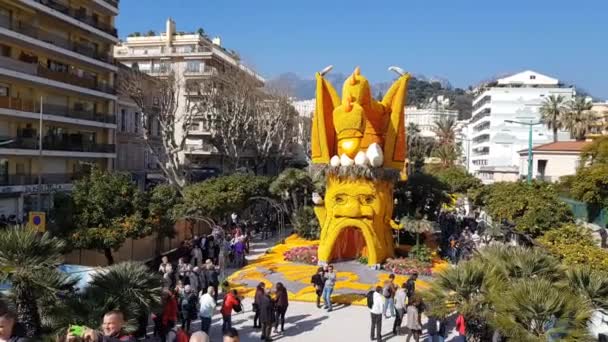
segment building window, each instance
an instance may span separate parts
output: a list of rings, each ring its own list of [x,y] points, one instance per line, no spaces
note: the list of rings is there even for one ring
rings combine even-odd
[[[11,47],[3,44],[0,44],[0,56],[9,57],[11,56]]]
[[[199,72],[201,68],[201,62],[199,61],[188,61],[186,67],[186,72]]]
[[[138,133],[139,127],[139,125],[140,117],[138,112],[135,112],[134,115],[134,133]]]
[[[157,118],[156,125],[157,131],[156,135],[160,137],[161,135],[161,125],[159,120]]]
[[[121,109],[121,132],[125,132],[126,130],[126,111],[125,109]]]
[[[9,95],[9,86],[6,84],[1,84],[0,82],[0,97],[8,97]]]
[[[537,79],[536,78],[536,75],[530,75],[530,79],[533,80]]]

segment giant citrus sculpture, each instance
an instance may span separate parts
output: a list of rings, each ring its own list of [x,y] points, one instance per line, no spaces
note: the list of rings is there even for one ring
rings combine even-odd
[[[394,184],[404,167],[406,156],[406,147],[404,107],[410,75],[397,68],[391,67],[400,75],[380,102],[372,97],[369,81],[361,75],[359,68],[344,82],[341,100],[332,86],[324,77],[329,68],[316,74],[316,108],[314,113],[311,139],[313,164],[326,178],[326,189],[323,197],[317,195],[312,199],[315,203],[315,213],[320,222],[321,230],[318,257],[320,263],[327,263],[341,259],[365,257],[370,265],[375,265],[394,255],[392,229],[397,227],[392,220]]]

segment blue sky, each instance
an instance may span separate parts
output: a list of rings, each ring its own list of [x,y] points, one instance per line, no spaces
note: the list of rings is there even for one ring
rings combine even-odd
[[[531,69],[554,76],[565,82],[577,84],[598,97],[608,99],[608,0],[419,0],[379,0],[375,1],[311,0],[121,0],[117,25],[121,38],[135,31],[145,32],[149,30],[164,31],[164,23],[167,17],[175,18],[179,31],[193,31],[202,26],[210,36],[220,35],[226,48],[237,50],[244,60],[269,79],[283,72],[294,72],[302,77],[311,78],[315,72],[332,63],[339,72],[349,73],[356,65],[360,65],[363,73],[373,82],[390,80],[393,76],[385,69],[392,64],[414,73],[447,78],[454,86],[465,87],[497,74]]]

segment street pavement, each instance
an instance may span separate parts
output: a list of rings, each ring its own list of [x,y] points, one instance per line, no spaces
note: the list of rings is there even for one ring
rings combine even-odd
[[[338,340],[348,342],[370,341],[370,315],[369,310],[366,306],[344,305],[337,305],[332,312],[317,308],[314,303],[296,302],[291,301],[289,305],[286,316],[284,333],[272,334],[273,341],[285,341],[293,342]],[[252,299],[247,298],[243,300],[243,313],[233,313],[232,320],[233,326],[238,330],[242,342],[255,341],[260,341],[260,330],[253,327]],[[247,259],[253,260],[264,253],[269,248],[278,242],[278,238],[261,241],[257,240],[252,243],[251,252]],[[222,342],[222,318],[218,311],[213,318],[210,334],[212,342]],[[406,340],[405,336],[392,336],[393,317],[389,319],[383,319],[382,326],[383,341],[402,341]],[[458,341],[454,329],[450,327],[450,334],[446,341]],[[200,328],[200,322],[196,321],[192,323],[192,333]],[[425,332],[420,341],[430,341]],[[228,269],[227,274],[231,273],[237,269]],[[423,317],[423,324],[426,324],[426,317]],[[422,331],[427,332],[425,327]]]

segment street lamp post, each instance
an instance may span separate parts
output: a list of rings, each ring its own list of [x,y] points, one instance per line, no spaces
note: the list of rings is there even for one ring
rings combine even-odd
[[[544,122],[540,121],[535,122],[531,120],[529,122],[509,120],[505,120],[506,123],[510,123],[524,125],[529,127],[528,146],[528,163],[527,182],[529,185],[532,181],[532,176],[533,162],[532,153],[533,131],[533,126],[538,125]]]

